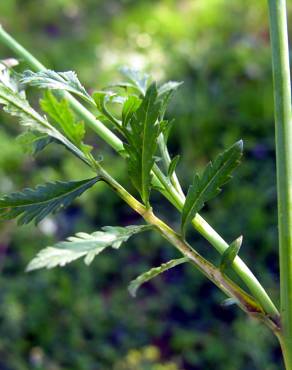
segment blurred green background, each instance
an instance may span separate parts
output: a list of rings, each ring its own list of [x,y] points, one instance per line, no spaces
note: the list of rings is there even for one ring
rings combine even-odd
[[[210,202],[203,212],[207,220],[230,242],[241,234],[245,235],[241,256],[250,265],[274,299],[278,303],[278,272],[274,152],[273,105],[267,8],[265,0],[119,0],[1,0],[0,5],[0,23],[49,67],[60,71],[73,69],[90,92],[119,79],[117,68],[122,65],[144,69],[160,81],[173,80],[185,81],[168,109],[168,116],[176,119],[170,141],[171,154],[183,153],[178,173],[185,190],[195,171],[200,169],[221,150],[241,138],[245,144],[244,160],[232,182],[227,185],[221,195]],[[127,283],[144,270],[178,255],[155,234],[137,236],[119,251],[107,251],[100,255],[88,269],[81,261],[65,268],[26,274],[23,269],[39,249],[78,231],[91,232],[104,225],[127,225],[141,221],[103,185],[98,185],[62,213],[47,219],[37,227],[29,226],[17,228],[14,223],[1,223],[0,228],[0,370],[209,370],[274,370],[282,368],[280,351],[276,341],[265,328],[247,317],[235,307],[222,307],[224,296],[192,267],[180,266],[144,286],[136,299],[129,298]],[[51,180],[62,179],[80,179],[87,176],[87,169],[71,156],[55,146],[49,148],[35,160],[25,153],[14,137],[21,131],[14,119],[0,113],[0,194]],[[88,132],[88,139],[103,157],[106,168],[127,186],[124,164],[108,146]],[[218,263],[218,257],[206,241],[194,231],[189,233],[189,238],[203,255]],[[167,216],[175,227],[179,224],[178,214],[155,194],[153,199],[162,217]],[[0,58],[13,57],[12,53],[0,44]],[[290,1],[289,13],[292,17],[292,5]]]

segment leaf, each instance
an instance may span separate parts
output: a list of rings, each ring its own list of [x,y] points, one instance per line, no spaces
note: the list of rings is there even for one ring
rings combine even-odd
[[[178,163],[180,159],[180,155],[176,155],[171,161],[168,168],[168,177],[170,178],[173,174],[174,173]]]
[[[20,81],[22,84],[27,85],[34,86],[42,89],[57,90],[64,90],[70,92],[79,96],[92,104],[94,103],[91,97],[87,92],[80,82],[75,72],[73,71],[60,72],[56,72],[48,69],[43,71],[37,72],[33,72],[29,70],[24,72]]]
[[[168,121],[170,120],[163,120],[159,122],[160,128],[161,126],[161,131],[164,137],[165,144],[167,144],[170,134],[174,124],[174,120]]]
[[[113,96],[116,94],[110,91],[95,91],[93,94],[93,98],[95,102],[95,104],[100,113],[104,114],[105,108],[106,103],[111,99],[109,98]]]
[[[165,83],[159,87],[158,92],[158,93],[160,97],[170,92],[172,93],[176,91],[183,83],[182,81],[178,82],[179,81],[167,81],[169,82]]]
[[[134,186],[139,192],[144,203],[148,206],[151,184],[151,172],[155,159],[154,157],[157,149],[157,139],[160,132],[160,128],[157,122],[160,109],[160,105],[157,99],[157,89],[155,84],[151,84],[146,93],[138,109],[133,113],[128,121],[128,126],[123,129],[128,142],[125,146],[125,148],[128,154],[127,163],[130,177]]]
[[[48,135],[60,142],[65,146],[73,153],[86,163],[90,165],[90,162],[83,152],[78,148],[48,122],[47,118],[41,115],[31,107],[25,96],[24,92],[19,90],[19,85],[17,80],[9,74],[8,70],[2,70],[0,73],[0,104],[4,105],[4,111],[11,115],[19,118],[21,124],[29,130]]]
[[[117,249],[133,235],[150,229],[151,227],[147,225],[140,226],[114,227],[111,226],[103,227],[101,231],[97,231],[91,234],[83,233],[77,233],[75,237],[70,237],[65,241],[57,243],[55,246],[46,248],[40,251],[34,259],[29,264],[26,270],[29,271],[42,268],[52,268],[58,266],[63,266],[81,257],[85,257],[84,261],[88,265],[92,262],[95,256],[102,252],[105,248],[110,247]]]
[[[141,99],[134,95],[129,95],[131,96],[128,96],[123,106],[122,113],[122,123],[123,127],[127,127],[129,122],[132,118],[134,114],[137,110],[139,107],[141,103]]]
[[[162,273],[176,266],[189,261],[188,257],[184,257],[179,259],[174,259],[162,264],[158,267],[155,267],[140,275],[134,280],[131,281],[128,288],[129,292],[134,298],[136,295],[137,290],[139,289],[141,285]]]
[[[36,224],[39,222],[49,214],[57,211],[69,205],[73,200],[79,196],[85,191],[94,185],[101,178],[95,177],[90,179],[79,181],[62,182],[60,181],[47,183],[43,185],[39,185],[33,189],[27,188],[20,192],[16,192],[6,195],[0,199],[0,219],[12,219],[18,217],[18,224],[26,224],[34,220]]]
[[[119,98],[117,101],[118,96],[114,93],[110,91],[97,91],[93,93],[93,98],[96,106],[100,113],[102,114],[104,118],[108,119],[118,130],[118,131],[122,133],[121,124],[121,122],[112,115],[108,110],[106,106],[107,103],[112,102],[119,102]]]
[[[85,154],[88,155],[92,149],[92,147],[83,143],[83,141],[85,134],[85,128],[83,122],[76,122],[75,117],[72,111],[69,106],[68,102],[64,99],[58,101],[54,95],[49,91],[44,94],[44,98],[40,102],[43,111],[45,112],[58,124],[59,128],[69,140]]]
[[[124,83],[120,83],[119,86],[126,87],[132,87],[136,89],[144,96],[145,96],[149,79],[149,75],[141,72],[137,70],[129,68],[130,67],[122,67],[121,69],[120,67],[120,72],[132,83],[130,84]]]
[[[161,101],[161,105],[160,120],[162,120],[165,114],[168,105],[171,99],[178,88],[180,86],[184,83],[182,82],[170,81],[166,83],[159,87],[158,91],[158,95]]]
[[[229,245],[229,246],[224,252],[221,258],[220,267],[220,271],[223,272],[228,268],[231,267],[232,264],[234,260],[238,254],[242,244],[243,237],[241,236],[240,236]]]
[[[182,222],[181,226],[183,236],[185,233],[186,225],[191,222],[191,221],[204,205],[204,203],[217,195],[221,190],[221,186],[228,182],[231,178],[231,174],[235,168],[239,165],[242,156],[243,142],[240,140],[224,152],[218,155],[213,164],[210,162],[205,169],[202,175],[200,176],[196,174],[193,181],[193,184],[189,187],[182,213]]]
[[[33,155],[36,155],[49,145],[49,144],[53,142],[56,143],[60,143],[57,141],[52,137],[44,134],[40,134],[36,132],[30,131],[25,131],[25,132],[18,136],[17,139],[20,144],[24,149],[27,152]]]

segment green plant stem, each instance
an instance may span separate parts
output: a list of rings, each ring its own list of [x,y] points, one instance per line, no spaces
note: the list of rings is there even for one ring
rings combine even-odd
[[[159,218],[155,216],[151,208],[147,208],[137,200],[129,193],[100,166],[98,167],[98,173],[109,186],[134,210],[143,217],[147,223],[155,227],[158,232],[186,257],[190,260],[190,262],[206,276],[210,280],[229,297],[234,298],[240,307],[248,314],[262,321],[276,333],[280,330],[275,320],[267,315],[258,302],[224,274],[215,266],[204,258],[197,252],[178,234]]]
[[[291,89],[289,59],[289,50],[287,24],[286,4],[286,0],[269,0],[270,29],[271,41],[274,88],[275,120],[276,155],[277,175],[278,211],[280,274],[281,317],[282,325],[282,347],[285,360],[286,369],[292,370],[292,122],[291,99]]]
[[[240,277],[249,289],[253,295],[257,298],[266,312],[273,316],[278,316],[279,314],[277,309],[264,289],[260,283],[247,266],[241,259],[237,256],[233,262],[232,267],[234,270]],[[193,226],[204,238],[208,240],[213,247],[221,254],[225,253],[224,252],[229,246],[224,240],[198,213],[192,221]],[[170,199],[175,207],[181,212],[185,201],[185,197],[180,195],[175,192],[173,188],[168,189],[172,195],[172,199]],[[167,186],[167,180],[163,176],[159,176],[159,172],[158,174],[160,182]]]
[[[165,167],[166,172],[171,162],[171,159],[168,150],[165,140],[164,135],[161,133],[158,138],[158,143],[161,155],[162,155],[162,159],[164,163]],[[175,171],[174,171],[172,175],[171,176],[171,182],[175,189],[181,197],[184,197],[184,194]]]
[[[92,129],[115,150],[123,156],[124,151],[122,141],[99,121],[95,117],[91,112],[90,112],[71,95],[68,93],[64,93],[74,110],[81,116],[91,129]],[[244,282],[261,305],[268,315],[278,316],[278,311],[268,295],[253,274],[238,256],[233,264],[233,267]],[[183,208],[184,198],[183,194],[179,194],[172,184],[169,183],[156,164],[153,169],[155,184],[159,186],[163,195],[179,210]],[[42,64],[3,29],[0,24],[0,41],[1,41],[29,64],[32,69],[39,71],[46,69]],[[228,245],[218,234],[201,216],[197,215],[192,223],[196,230],[200,233],[215,247],[218,252],[222,254],[228,246]]]

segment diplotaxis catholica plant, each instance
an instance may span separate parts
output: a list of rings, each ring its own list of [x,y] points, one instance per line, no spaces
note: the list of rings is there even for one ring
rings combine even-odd
[[[31,152],[36,155],[48,145],[62,145],[92,170],[92,178],[66,182],[51,182],[3,196],[0,200],[0,219],[18,219],[19,224],[38,223],[48,215],[62,209],[92,187],[102,181],[145,220],[143,224],[124,227],[107,226],[90,234],[81,232],[55,245],[43,248],[27,266],[27,271],[64,265],[83,257],[86,264],[90,264],[96,256],[109,246],[117,250],[133,235],[146,231],[157,232],[181,253],[181,257],[154,267],[130,282],[129,291],[134,297],[141,284],[182,263],[191,263],[226,294],[230,302],[236,304],[249,315],[265,323],[280,340],[287,369],[292,369],[292,329],[291,306],[292,286],[287,285],[283,298],[287,303],[280,313],[260,283],[238,255],[243,240],[241,235],[227,244],[199,214],[205,203],[218,195],[223,185],[230,180],[242,157],[243,143],[240,139],[209,163],[201,174],[196,173],[185,196],[175,170],[180,160],[179,156],[170,157],[167,142],[173,124],[164,117],[168,104],[181,83],[172,81],[159,85],[151,80],[148,75],[128,68],[121,68],[123,80],[104,90],[97,91],[90,95],[81,84],[74,71],[58,72],[47,69],[0,27],[0,39],[30,65],[33,70],[27,70],[20,74],[13,71],[17,61],[13,59],[2,60],[0,66],[0,103],[6,113],[17,117],[24,130],[20,139],[31,148]],[[286,62],[288,44],[280,41],[285,39],[285,2],[270,0],[270,6],[275,88],[276,94],[276,119],[280,120],[277,137],[284,146],[292,137],[290,100],[287,109],[289,71],[281,69]],[[107,172],[102,162],[95,158],[93,148],[85,143],[85,125],[91,128],[126,160],[129,178],[135,190],[135,195],[129,192]],[[151,203],[151,194],[154,190],[160,192],[181,214],[181,226],[179,230],[175,230],[163,220],[157,217]],[[204,258],[187,241],[187,231],[190,224],[222,255],[220,265],[216,266]],[[34,109],[24,93],[29,86],[44,90],[38,110]],[[291,150],[280,148],[277,142],[277,156],[288,165],[284,168],[291,184]],[[246,285],[248,292],[229,277],[229,269],[233,269]],[[280,203],[281,210],[291,215],[291,205],[286,194]],[[287,186],[278,171],[278,184]],[[288,269],[292,270],[291,253],[284,256],[291,265]],[[286,138],[283,139],[285,124],[287,124]],[[286,242],[291,243],[291,238],[285,234]],[[283,86],[287,96],[283,97]],[[286,77],[285,85],[281,84]],[[287,250],[292,246],[286,245]]]

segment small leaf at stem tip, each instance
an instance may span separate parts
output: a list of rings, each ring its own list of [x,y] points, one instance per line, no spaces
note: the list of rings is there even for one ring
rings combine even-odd
[[[220,266],[220,270],[223,274],[227,268],[231,267],[232,264],[237,255],[238,254],[242,244],[243,238],[243,236],[241,236],[236,239],[236,240],[232,242],[229,246],[224,252],[221,258]]]
[[[178,163],[180,159],[180,155],[176,155],[171,161],[168,168],[168,177],[170,178],[172,176],[176,169]]]
[[[174,259],[160,265],[159,267],[155,267],[140,275],[135,279],[131,281],[128,288],[129,292],[132,297],[135,297],[137,291],[141,285],[162,273],[172,268],[181,264],[189,261],[190,260],[186,257],[182,257],[184,258]]]

